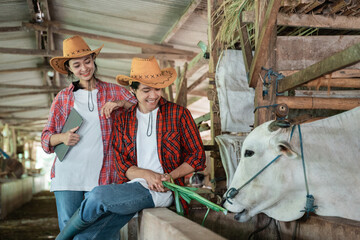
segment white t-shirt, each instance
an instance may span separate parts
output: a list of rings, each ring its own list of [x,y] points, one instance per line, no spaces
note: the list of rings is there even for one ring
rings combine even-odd
[[[89,92],[82,89],[80,89],[73,93],[75,98],[74,107],[83,118],[83,123],[77,132],[80,136],[80,141],[74,146],[70,148],[63,161],[61,162],[57,160],[55,163],[55,178],[52,179],[50,191],[62,191],[66,190],[81,191],[91,191],[96,186],[98,186],[99,177],[103,162],[104,155],[101,129],[97,101],[97,89],[91,91],[93,101],[89,97]],[[92,113],[89,109],[88,102],[89,102],[90,108],[94,105]]]
[[[150,113],[143,114],[137,109],[136,115],[137,117],[137,124],[138,124],[136,140],[137,158],[137,167],[151,170],[158,173],[163,174],[164,172],[160,162],[158,154],[156,124],[158,107]],[[171,191],[163,193],[150,190],[155,206],[156,207],[167,207],[171,205],[173,199]],[[142,178],[136,178],[129,182],[140,182],[145,188],[149,189],[146,180]]]

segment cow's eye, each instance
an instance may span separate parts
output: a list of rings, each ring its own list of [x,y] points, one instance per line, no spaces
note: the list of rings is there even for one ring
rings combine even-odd
[[[254,155],[254,151],[250,150],[245,150],[245,155],[244,153],[245,157],[250,157]]]

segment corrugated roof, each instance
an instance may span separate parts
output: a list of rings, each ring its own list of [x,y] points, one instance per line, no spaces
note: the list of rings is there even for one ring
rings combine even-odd
[[[41,10],[44,14],[43,20],[60,28],[138,42],[158,45],[165,35],[185,12],[192,0],[104,0],[53,0],[49,1],[40,0],[39,5]],[[0,84],[7,84],[28,85],[32,88],[18,88],[0,87],[0,115],[1,121],[16,125],[23,123],[30,126],[30,121],[35,128],[41,129],[46,120],[38,121],[39,118],[46,119],[49,112],[49,107],[54,95],[50,93],[38,93],[45,89],[34,89],[34,86],[57,86],[61,83],[67,86],[68,82],[65,76],[61,76],[61,81],[46,77],[49,67],[48,63],[49,57],[20,54],[8,54],[0,53]],[[196,53],[200,51],[196,46],[199,40],[207,42],[207,18],[192,14],[187,21],[193,26],[189,27],[186,23],[170,40],[168,44],[180,49],[189,50]],[[28,3],[38,1],[10,0],[0,0],[0,27],[21,27],[23,22],[34,23],[33,11],[38,11],[37,6],[29,8]],[[36,49],[40,46],[45,44],[34,30],[24,28],[18,31],[2,31],[0,35],[0,47],[12,49]],[[99,69],[98,74],[102,80],[114,82],[114,77],[118,74],[130,74],[131,59],[108,59],[99,57],[96,61]],[[142,48],[85,38],[91,49],[94,49],[105,43],[102,53],[142,53]],[[62,42],[68,35],[53,33],[55,49],[61,50]],[[199,11],[206,11],[206,0],[203,0],[199,7]],[[23,106],[40,107],[39,109],[18,109]],[[185,60],[175,61],[176,66],[182,66]],[[8,72],[12,69],[24,69],[17,72]],[[190,84],[199,74],[189,79]],[[43,36],[46,42],[46,31]],[[18,96],[9,96],[14,94]]]

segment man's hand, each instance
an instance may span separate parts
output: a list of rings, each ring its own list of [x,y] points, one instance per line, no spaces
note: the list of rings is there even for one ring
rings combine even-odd
[[[150,190],[152,190],[158,192],[164,192],[168,191],[168,189],[164,187],[162,183],[163,175],[158,173],[156,173],[150,170],[146,170],[144,177],[144,178],[147,182]]]
[[[76,145],[79,141],[80,140],[80,136],[76,133],[75,133],[79,128],[80,127],[76,127],[72,129],[71,129],[63,134],[63,140],[62,140],[64,144],[68,146],[72,146]]]

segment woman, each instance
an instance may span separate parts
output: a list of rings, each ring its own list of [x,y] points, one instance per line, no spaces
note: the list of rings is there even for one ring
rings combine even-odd
[[[58,93],[52,104],[48,121],[42,133],[41,141],[44,152],[53,153],[55,146],[62,143],[72,147],[61,162],[55,158],[51,173],[51,190],[55,195],[58,215],[59,227],[61,231],[68,220],[79,206],[86,192],[90,191],[96,186],[117,182],[119,177],[114,169],[114,156],[110,142],[112,127],[112,120],[110,116],[114,110],[128,108],[136,101],[126,89],[114,84],[103,82],[95,77],[97,67],[94,60],[99,53],[103,46],[95,50],[91,50],[84,40],[79,36],[74,36],[63,41],[63,57],[55,57],[50,60],[50,65],[58,72],[79,79]],[[83,118],[83,122],[80,128],[74,128],[64,133],[60,133],[72,108],[76,110]]]

